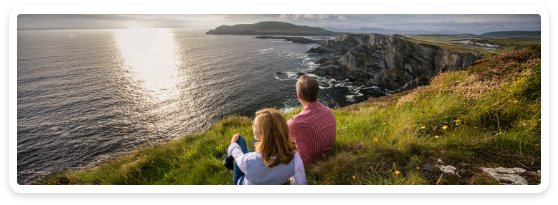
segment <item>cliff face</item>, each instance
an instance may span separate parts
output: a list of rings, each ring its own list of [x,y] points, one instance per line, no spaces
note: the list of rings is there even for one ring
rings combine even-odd
[[[325,76],[326,75],[339,79],[348,79],[358,85],[378,86],[398,92],[426,84],[428,84],[428,80],[441,72],[452,70],[461,70],[465,68],[475,61],[483,58],[483,54],[476,52],[462,52],[454,51],[434,45],[414,42],[406,37],[398,35],[364,34],[343,34],[332,40],[322,43],[322,47],[333,50],[342,55],[320,59],[315,63],[320,64],[314,72],[317,75]]]

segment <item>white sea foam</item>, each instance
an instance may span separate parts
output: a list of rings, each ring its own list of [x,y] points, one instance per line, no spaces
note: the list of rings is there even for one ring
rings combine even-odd
[[[278,80],[283,81],[287,80],[289,79],[285,79],[279,78],[276,74],[274,77]]]
[[[282,109],[278,110],[284,113],[287,113],[292,111],[296,109],[296,107],[283,107],[285,108],[280,108]]]
[[[305,74],[307,75],[314,78],[318,78],[318,76],[313,74]]]
[[[287,76],[287,78],[292,79],[299,79],[297,78],[298,76],[296,72],[295,72],[286,72]]]

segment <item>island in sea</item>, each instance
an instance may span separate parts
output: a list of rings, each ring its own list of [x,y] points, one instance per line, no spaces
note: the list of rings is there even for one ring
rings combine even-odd
[[[342,33],[329,31],[324,29],[320,28],[305,26],[295,25],[290,23],[270,21],[265,21],[252,24],[240,24],[231,26],[223,25],[218,27],[213,30],[206,32],[206,34],[222,34],[245,35],[287,35],[310,36],[336,36]]]

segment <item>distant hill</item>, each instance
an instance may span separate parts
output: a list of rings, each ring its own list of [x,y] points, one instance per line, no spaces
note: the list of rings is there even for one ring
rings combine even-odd
[[[361,27],[363,28],[355,29],[345,29],[325,28],[335,32],[357,33],[364,33],[368,34],[372,33],[383,34],[441,34],[448,35],[463,34],[463,32],[459,32],[444,30],[431,31],[421,30],[389,30],[381,28],[373,27]]]
[[[230,26],[224,25],[220,26],[213,30],[208,31],[206,34],[224,34],[247,35],[289,35],[312,36],[336,36],[342,33],[329,31],[321,28],[312,27],[295,25],[290,23],[280,22],[268,21],[266,22],[260,22],[253,24],[242,24]]]
[[[482,34],[481,36],[486,37],[540,37],[541,33],[541,31],[499,31],[495,32],[490,32]]]

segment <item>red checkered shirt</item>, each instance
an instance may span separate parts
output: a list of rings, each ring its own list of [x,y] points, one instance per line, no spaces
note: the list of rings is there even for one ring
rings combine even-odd
[[[305,165],[313,163],[317,160],[329,155],[333,149],[334,144],[336,137],[336,123],[334,115],[330,108],[321,104],[317,101],[315,101],[306,105],[302,111],[297,115],[294,116],[287,122],[289,127],[289,136],[295,140],[298,151]]]

